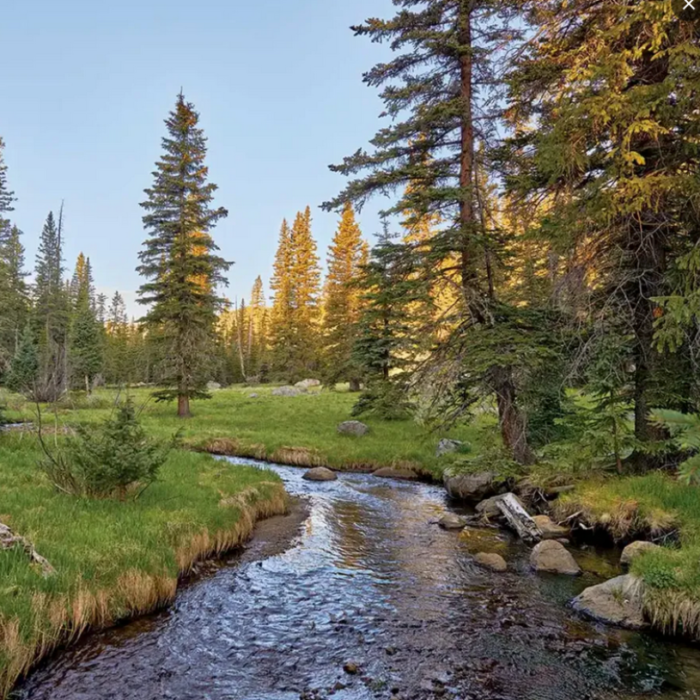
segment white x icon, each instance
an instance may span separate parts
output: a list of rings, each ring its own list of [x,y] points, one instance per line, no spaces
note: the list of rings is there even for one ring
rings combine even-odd
[[[695,10],[694,3],[693,5],[694,0],[685,0],[684,10],[690,8],[691,10]]]

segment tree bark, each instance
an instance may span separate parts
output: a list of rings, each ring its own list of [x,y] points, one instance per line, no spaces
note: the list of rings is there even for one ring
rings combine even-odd
[[[185,394],[179,394],[178,397],[178,417],[183,418],[191,418],[190,406],[190,402],[189,395]]]
[[[361,389],[361,381],[356,378],[351,378],[349,382],[349,391],[352,392],[359,392]]]
[[[500,428],[504,444],[508,448],[516,462],[523,465],[529,465],[535,462],[534,456],[529,446],[527,436],[527,422],[516,402],[516,389],[512,374],[512,369],[507,367],[494,367],[491,371],[493,388],[496,394]]]

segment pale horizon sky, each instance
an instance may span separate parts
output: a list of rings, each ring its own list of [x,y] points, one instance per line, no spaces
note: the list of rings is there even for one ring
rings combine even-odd
[[[134,296],[141,281],[135,269],[144,234],[140,207],[165,131],[164,122],[181,88],[199,112],[208,139],[210,178],[220,187],[215,204],[227,207],[230,215],[212,232],[226,259],[235,261],[225,295],[232,299],[248,296],[256,275],[262,275],[269,298],[269,279],[281,221],[310,204],[314,220],[313,231],[323,263],[339,217],[321,211],[318,205],[338,193],[345,181],[326,167],[364,146],[386,120],[378,120],[382,107],[377,91],[362,84],[362,73],[388,56],[388,49],[353,35],[349,27],[371,16],[389,16],[393,9],[391,0],[354,0],[350,3],[321,0],[201,0],[196,5],[182,0],[125,0],[120,3],[97,3],[87,0],[11,0],[4,4],[0,40],[5,56],[12,59],[0,76],[0,135],[5,141],[9,184],[18,199],[11,219],[23,230],[29,269],[33,266],[39,235],[47,213],[65,203],[65,262],[69,275],[79,251],[90,257],[98,290],[111,295],[118,289],[127,300],[130,316],[141,313]],[[371,241],[380,228],[377,213],[383,202],[375,201],[359,215],[363,233]]]

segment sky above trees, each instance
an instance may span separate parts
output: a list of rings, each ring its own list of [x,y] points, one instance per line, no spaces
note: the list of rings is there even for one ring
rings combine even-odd
[[[349,4],[322,0],[260,0],[256,2],[201,0],[193,17],[191,3],[180,0],[130,0],[106,4],[80,0],[38,0],[32,3],[11,3],[4,10],[0,41],[7,56],[12,56],[12,69],[0,74],[3,105],[0,129],[7,144],[5,156],[17,200],[13,219],[25,233],[28,260],[32,261],[47,212],[65,200],[65,258],[70,264],[82,250],[90,254],[95,278],[108,295],[118,289],[124,293],[130,314],[141,312],[135,302],[137,253],[144,239],[139,205],[159,151],[164,119],[181,87],[197,106],[209,141],[210,176],[220,187],[216,201],[231,211],[216,235],[224,257],[237,262],[230,272],[229,297],[247,297],[258,273],[269,280],[282,217],[311,204],[318,249],[324,252],[336,229],[339,216],[322,212],[317,205],[333,196],[343,185],[343,179],[326,168],[374,135],[381,106],[375,92],[362,84],[360,76],[387,53],[385,48],[355,39],[348,27],[372,16],[388,14],[391,0],[354,0]],[[376,201],[359,216],[367,239],[379,230]],[[184,46],[188,60],[174,60],[174,46]]]

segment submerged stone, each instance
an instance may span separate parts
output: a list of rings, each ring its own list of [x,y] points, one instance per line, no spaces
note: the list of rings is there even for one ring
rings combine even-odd
[[[561,543],[553,540],[545,540],[536,545],[531,554],[530,561],[532,568],[539,572],[579,576],[583,572],[572,556]]]
[[[567,538],[570,533],[570,529],[557,524],[548,515],[537,515],[533,517],[542,534],[542,538],[546,540],[551,539],[557,540],[563,538]]]
[[[468,520],[453,513],[447,513],[442,517],[438,523],[441,528],[448,530],[461,530],[465,528]]]
[[[577,597],[572,602],[572,607],[577,611],[591,618],[630,629],[638,630],[647,627],[648,623],[644,620],[642,603],[643,595],[643,585],[641,580],[631,575],[622,575],[598,585],[587,588]]]
[[[477,563],[481,566],[489,569],[495,572],[502,573],[507,571],[507,563],[499,554],[493,553],[477,553],[474,558]]]
[[[308,470],[303,476],[303,479],[311,481],[334,481],[338,478],[335,472],[325,467],[319,467]]]

